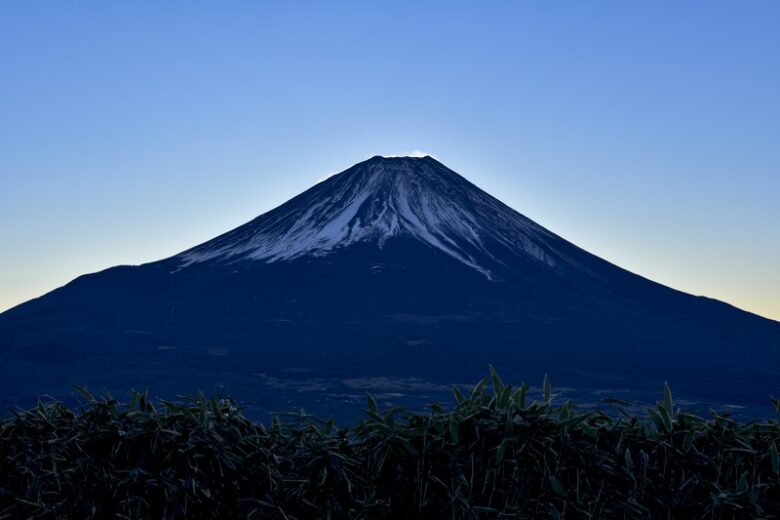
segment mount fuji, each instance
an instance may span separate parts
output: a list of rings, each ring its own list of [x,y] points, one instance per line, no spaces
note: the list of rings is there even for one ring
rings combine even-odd
[[[507,378],[533,380],[548,371],[559,384],[601,392],[624,392],[649,398],[667,380],[687,397],[743,406],[766,403],[769,395],[780,393],[780,324],[712,299],[685,294],[631,273],[577,247],[515,211],[432,158],[376,156],[322,181],[284,204],[231,231],[170,258],[138,266],[120,266],[78,278],[63,287],[0,314],[0,402],[16,403],[48,391],[59,396],[75,383],[116,390],[147,385],[161,394],[187,393],[199,388],[230,394],[266,410],[292,404],[327,410],[368,388],[383,389],[397,400],[414,393],[430,397],[446,383],[473,381],[483,376],[488,362],[498,366]]]

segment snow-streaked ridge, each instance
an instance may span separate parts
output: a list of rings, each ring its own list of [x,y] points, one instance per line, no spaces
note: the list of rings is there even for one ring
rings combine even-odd
[[[378,248],[397,237],[411,237],[446,254],[492,279],[495,266],[502,264],[507,254],[525,256],[551,266],[560,260],[551,246],[554,235],[500,202],[431,158],[385,158],[375,157],[327,179],[279,207],[234,230],[179,255],[182,267],[200,262],[220,260],[231,261],[248,259],[269,262],[288,261],[308,255],[320,257],[359,242],[375,243]]]

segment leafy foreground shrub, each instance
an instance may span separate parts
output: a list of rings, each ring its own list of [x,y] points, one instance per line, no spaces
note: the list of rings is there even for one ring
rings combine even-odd
[[[454,389],[457,405],[449,412],[432,405],[429,413],[402,413],[396,409],[380,411],[370,395],[366,419],[352,430],[334,428],[334,424],[303,415],[281,422],[277,417],[269,427],[247,421],[230,401],[207,400],[202,395],[183,404],[161,401],[155,406],[145,394],[136,393],[127,407],[110,398],[99,400],[82,391],[89,403],[76,412],[57,402],[45,403],[0,421],[0,518],[501,518],[774,518],[780,515],[777,445],[780,429],[777,422],[742,424],[714,414],[708,419],[674,411],[670,391],[644,421],[628,416],[617,418],[599,411],[577,412],[570,403],[552,406],[549,384],[545,380],[543,401],[527,403],[528,385],[513,391],[491,370],[491,384],[482,380],[467,397]]]

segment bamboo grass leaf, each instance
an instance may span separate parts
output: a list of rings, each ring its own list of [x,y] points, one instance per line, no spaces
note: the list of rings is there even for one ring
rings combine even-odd
[[[498,447],[496,453],[496,463],[499,464],[503,461],[506,450],[508,446],[508,442],[506,438],[501,441]]]
[[[373,395],[367,392],[368,410],[374,414],[378,414],[379,410],[377,402]]]
[[[549,374],[545,374],[544,377],[543,384],[544,404],[548,406],[551,402],[552,396],[551,387],[548,375]]]
[[[551,487],[556,494],[561,497],[566,497],[566,490],[560,481],[554,476],[550,476],[550,481]]]
[[[669,386],[667,382],[665,382],[664,387],[664,402],[663,406],[666,411],[668,416],[671,418],[673,417],[673,407],[672,394]]]
[[[459,444],[460,438],[457,424],[451,419],[449,423],[449,430],[452,443],[456,445]]]
[[[457,385],[453,384],[452,387],[453,394],[455,398],[457,404],[462,404],[465,400],[465,399],[463,395]]]
[[[72,386],[76,392],[84,398],[87,402],[92,404],[97,402],[97,400],[85,387],[77,385]]]
[[[634,469],[634,465],[630,450],[626,447],[625,454],[625,463],[627,468],[630,473],[633,473]]]
[[[498,396],[503,392],[504,388],[504,384],[493,365],[489,365],[489,369],[494,391],[494,395]]]

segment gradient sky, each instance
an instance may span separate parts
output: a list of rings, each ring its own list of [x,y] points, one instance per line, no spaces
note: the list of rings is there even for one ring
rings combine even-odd
[[[147,262],[169,256],[230,229],[279,204],[328,175],[375,154],[429,153],[517,210],[578,245],[625,268],[675,288],[720,299],[765,316],[780,317],[780,2],[395,2],[381,9],[378,2],[301,3],[221,2],[6,2],[0,3],[0,310],[44,293],[82,274],[115,265]]]

